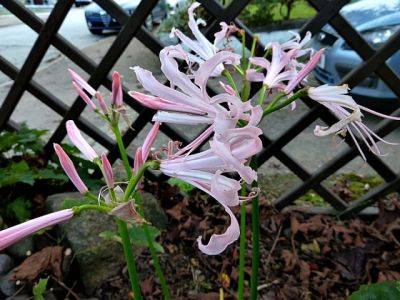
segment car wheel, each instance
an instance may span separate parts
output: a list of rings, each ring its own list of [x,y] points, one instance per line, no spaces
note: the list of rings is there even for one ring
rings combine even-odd
[[[102,29],[89,29],[89,31],[93,34],[98,35],[102,34]]]

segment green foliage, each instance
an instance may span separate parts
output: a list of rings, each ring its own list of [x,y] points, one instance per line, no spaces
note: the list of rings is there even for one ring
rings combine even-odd
[[[8,204],[6,208],[6,212],[8,216],[11,216],[16,218],[19,222],[23,222],[31,218],[31,213],[30,209],[31,207],[31,203],[26,199],[22,197],[19,197]]]
[[[68,209],[77,206],[89,204],[97,204],[96,201],[90,198],[86,197],[81,197],[83,198],[67,198],[63,200],[62,205],[62,209]]]
[[[396,300],[400,299],[400,281],[389,281],[367,285],[361,285],[360,289],[352,294],[348,299],[351,300],[379,300],[383,299],[388,300]]]
[[[22,154],[37,153],[43,150],[43,145],[44,144],[40,143],[42,136],[46,134],[48,130],[42,130],[32,129],[28,128],[26,124],[22,124],[18,131],[3,131],[0,135],[0,153],[4,153],[8,151],[12,151],[16,153]]]
[[[43,300],[45,299],[44,296],[46,289],[48,281],[48,278],[43,279],[41,278],[38,283],[35,284],[32,289],[33,297],[34,300]]]
[[[57,170],[53,167],[49,166],[43,169],[39,169],[33,166],[29,166],[26,161],[21,161],[17,162],[11,161],[3,168],[0,173],[0,188],[16,184],[21,183],[27,184],[33,186],[36,180],[57,180],[64,184],[68,180],[67,176]]]
[[[188,183],[184,181],[177,178],[170,178],[168,181],[168,182],[170,185],[178,187],[179,189],[182,193],[187,195],[189,193],[193,190],[195,189],[195,187]]]
[[[134,224],[130,225],[128,229],[131,241],[133,245],[140,246],[147,246],[148,245],[145,232],[143,228],[143,226]],[[163,248],[160,244],[156,242],[156,238],[161,234],[160,230],[153,226],[148,225],[148,230],[153,241],[154,246],[157,251],[161,253],[165,253]]]
[[[131,242],[133,246],[140,247],[147,247],[148,245],[146,235],[142,225],[133,224],[128,226],[128,230]],[[160,230],[153,226],[148,225],[147,227],[156,250],[161,253],[164,253],[164,249],[160,244],[156,242],[156,238],[160,235]],[[112,240],[117,242],[122,243],[120,236],[116,232],[108,231],[104,231],[99,234],[99,236],[105,239]]]
[[[326,206],[327,204],[321,196],[320,196],[312,190],[311,190],[297,200],[294,202],[297,204],[307,203],[311,204],[315,206]]]
[[[258,26],[262,26],[272,22],[273,18],[273,14],[272,11],[275,5],[276,5],[274,1],[256,0],[252,0],[245,8],[242,12],[239,17],[246,25],[251,26],[257,27]]]

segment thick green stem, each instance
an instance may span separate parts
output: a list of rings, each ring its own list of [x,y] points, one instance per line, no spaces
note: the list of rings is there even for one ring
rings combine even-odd
[[[150,252],[153,262],[155,268],[156,274],[160,282],[162,291],[164,298],[164,299],[168,300],[171,299],[170,292],[168,285],[163,274],[163,272],[160,263],[158,259],[157,252],[154,246],[153,240],[152,240],[150,232],[146,223],[142,224],[145,233]]]
[[[251,295],[250,299],[254,300],[257,299],[258,293],[257,289],[258,287],[258,278],[260,258],[259,249],[260,228],[259,215],[259,197],[257,196],[252,199],[252,227],[251,225],[252,233],[252,258],[251,281]],[[250,165],[253,169],[257,171],[258,167],[258,163],[255,155],[251,160]],[[259,183],[254,182],[252,187],[257,187]]]
[[[262,106],[264,102],[265,98],[265,95],[268,88],[266,85],[263,85],[259,93],[258,102],[259,105]]]
[[[266,108],[263,113],[263,117],[288,105],[294,101],[298,99],[303,96],[307,95],[307,91],[305,89],[301,89],[295,93],[290,97],[282,101],[278,101],[283,97],[280,95],[278,95],[276,99],[278,98],[278,100],[276,102],[274,98],[274,105],[271,105]]]
[[[131,244],[127,227],[127,225],[124,221],[117,219],[118,228],[120,237],[122,241],[125,258],[127,264],[129,276],[131,284],[134,294],[134,299],[139,300],[143,299],[141,293],[138,276],[135,262],[132,251]]]
[[[127,154],[126,149],[123,142],[121,133],[119,128],[118,123],[116,123],[112,125],[112,128],[117,142],[121,157],[123,161],[124,165],[128,178],[130,178],[132,174],[131,166],[130,165]]]
[[[232,76],[229,71],[225,70],[222,72],[222,76],[223,75],[226,77],[229,84],[235,91],[238,95],[239,93],[239,92],[236,84]]]
[[[142,165],[142,166],[135,175],[131,177],[128,183],[128,185],[125,191],[124,198],[124,202],[128,201],[131,197],[132,193],[134,192],[137,185],[139,181],[143,176],[145,171],[150,168],[155,169],[159,168],[159,162],[157,161],[149,161]]]
[[[243,300],[244,298],[244,273],[245,263],[246,229],[246,206],[245,202],[242,202],[240,206],[240,237],[239,260],[239,269],[238,290],[238,294],[237,296],[239,300]],[[246,192],[246,188],[243,184],[241,192],[242,196],[245,196]]]
[[[107,213],[111,211],[112,209],[112,208],[105,206],[94,204],[84,204],[86,205],[76,206],[72,208],[74,214],[78,214],[85,210],[94,210],[98,211],[102,213]]]

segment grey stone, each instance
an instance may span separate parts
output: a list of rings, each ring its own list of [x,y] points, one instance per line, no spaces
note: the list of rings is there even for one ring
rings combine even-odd
[[[158,201],[151,193],[143,192],[142,193],[142,202],[144,213],[145,218],[152,224],[156,227],[160,229],[165,229],[167,226],[168,219],[164,211],[161,207]]]
[[[91,294],[100,287],[105,280],[118,274],[124,264],[124,257],[122,247],[119,243],[99,237],[100,233],[106,231],[116,231],[116,223],[112,217],[95,211],[84,211],[84,212],[65,223],[59,225],[60,230],[70,244],[79,265],[81,278],[86,290],[87,294]],[[52,212],[62,209],[62,205],[65,199],[70,198],[78,199],[82,197],[79,193],[66,193],[49,196],[47,200],[47,204],[48,210]]]
[[[12,296],[16,291],[16,285],[15,281],[11,280],[11,278],[12,272],[9,272],[8,274],[0,278],[0,291],[6,296]]]
[[[0,254],[0,275],[4,275],[5,274],[9,271],[10,271],[13,266],[13,263],[11,258],[6,254]]]
[[[32,253],[33,251],[34,246],[33,237],[29,236],[7,248],[7,251],[14,256],[21,258],[27,257],[27,253]]]

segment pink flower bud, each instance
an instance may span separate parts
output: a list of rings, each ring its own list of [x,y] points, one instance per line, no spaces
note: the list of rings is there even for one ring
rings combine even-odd
[[[87,104],[93,109],[97,109],[96,105],[94,103],[88,96],[80,87],[79,85],[78,85],[74,82],[72,82],[73,86],[79,95],[85,102]]]
[[[142,150],[142,161],[143,163],[146,162],[152,146],[157,136],[159,130],[160,124],[159,122],[155,122],[153,126],[146,137],[143,143]]]
[[[113,80],[112,83],[112,87],[111,102],[114,107],[121,107],[123,104],[123,97],[121,81],[120,75],[119,73],[115,71],[112,75]]]
[[[4,230],[0,231],[0,251],[6,248],[24,238],[32,234],[41,229],[63,222],[72,218],[73,216],[73,209],[66,209],[60,211],[45,215],[41,217],[34,219],[28,221],[23,223]]]
[[[102,111],[105,115],[108,113],[108,108],[106,104],[102,94],[100,92],[96,92],[95,96],[99,103],[100,107]]]
[[[92,161],[97,158],[98,158],[98,155],[95,151],[87,142],[83,137],[73,121],[71,120],[70,120],[66,122],[66,127],[68,136],[71,141],[85,156],[88,160]]]
[[[67,175],[78,190],[81,194],[84,194],[88,192],[88,189],[79,176],[71,160],[59,144],[53,144],[56,153],[59,159],[61,165]]]
[[[81,89],[85,90],[93,97],[96,92],[96,90],[89,85],[83,78],[74,71],[72,69],[68,69],[68,71],[70,74],[74,83],[76,83]]]
[[[103,169],[104,176],[108,187],[110,189],[114,187],[114,180],[112,167],[108,159],[107,158],[106,154],[102,154],[101,157]]]

